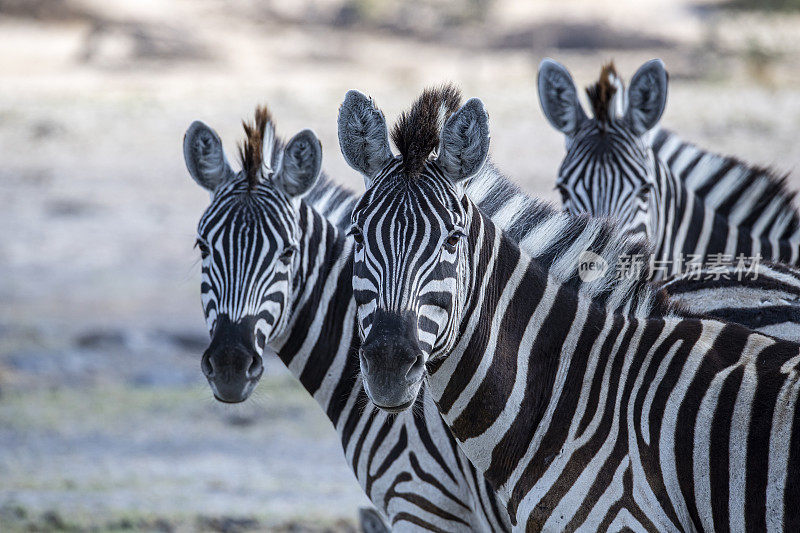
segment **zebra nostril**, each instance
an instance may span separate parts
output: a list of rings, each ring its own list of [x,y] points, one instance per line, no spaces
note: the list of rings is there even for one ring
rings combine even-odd
[[[255,379],[259,378],[263,370],[263,366],[261,356],[255,355],[251,364],[247,371],[247,375],[248,379]]]
[[[214,375],[214,370],[210,358],[206,353],[201,359],[201,369],[204,375],[208,378],[212,378]]]
[[[406,377],[409,381],[415,382],[419,380],[424,370],[424,360],[423,355],[419,354],[416,359],[407,372]]]

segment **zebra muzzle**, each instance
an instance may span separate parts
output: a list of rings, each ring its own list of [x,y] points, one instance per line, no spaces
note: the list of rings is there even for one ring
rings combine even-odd
[[[227,403],[238,403],[247,399],[263,374],[263,364],[262,359],[256,352],[250,339],[253,335],[251,329],[247,324],[235,323],[222,316],[222,320],[218,320],[210,346],[202,356],[201,368],[208,381],[217,400]]]
[[[424,375],[424,356],[418,341],[415,318],[409,313],[402,315],[377,309],[370,332],[359,353],[361,370],[367,394],[378,407],[392,411],[405,409],[413,403]]]

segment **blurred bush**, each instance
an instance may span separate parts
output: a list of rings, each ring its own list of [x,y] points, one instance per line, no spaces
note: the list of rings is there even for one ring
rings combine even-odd
[[[0,14],[21,18],[25,18],[39,20],[71,20],[92,18],[90,14],[83,8],[75,5],[69,0],[0,0]]]
[[[735,9],[758,11],[800,11],[800,0],[733,0],[725,6]]]

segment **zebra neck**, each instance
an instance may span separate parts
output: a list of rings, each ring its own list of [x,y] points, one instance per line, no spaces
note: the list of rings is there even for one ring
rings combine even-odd
[[[351,247],[343,233],[327,219],[304,203],[300,213],[301,240],[299,254],[300,265],[294,279],[294,291],[285,333],[272,341],[271,346],[290,371],[317,401],[335,425],[353,389],[358,369],[357,357],[351,357],[358,338],[355,326],[355,304],[352,293],[352,258]]]
[[[545,448],[549,442],[562,442],[569,427],[548,428],[546,440],[539,430],[554,392],[565,387],[556,380],[564,346],[579,342],[572,326],[574,320],[600,331],[606,318],[605,310],[584,300],[580,307],[576,290],[559,282],[537,262],[522,254],[517,246],[481,216],[481,229],[471,228],[470,237],[474,256],[471,294],[459,330],[459,341],[450,354],[429,364],[428,386],[443,416],[468,457],[507,502],[512,498],[509,481],[523,474],[514,470],[533,442],[538,442],[534,449]]]

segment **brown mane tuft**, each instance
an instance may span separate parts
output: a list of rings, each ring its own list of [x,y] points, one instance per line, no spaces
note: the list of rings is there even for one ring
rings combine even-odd
[[[243,120],[242,124],[245,132],[245,139],[239,146],[239,154],[243,171],[244,171],[247,179],[249,188],[252,190],[259,184],[261,177],[261,171],[263,163],[263,146],[266,129],[268,124],[273,124],[273,120],[270,113],[265,105],[256,106],[254,123],[249,123]]]
[[[460,90],[453,84],[449,83],[425,89],[409,110],[402,113],[392,128],[391,137],[393,142],[403,158],[403,166],[406,176],[412,178],[418,175],[431,154],[438,148],[441,130],[446,120],[460,107],[462,98]]]
[[[614,97],[617,91],[617,87],[614,82],[618,77],[613,61],[603,65],[598,82],[586,88],[586,91],[592,106],[595,119],[601,122],[607,121],[613,118],[614,110],[611,108]]]

